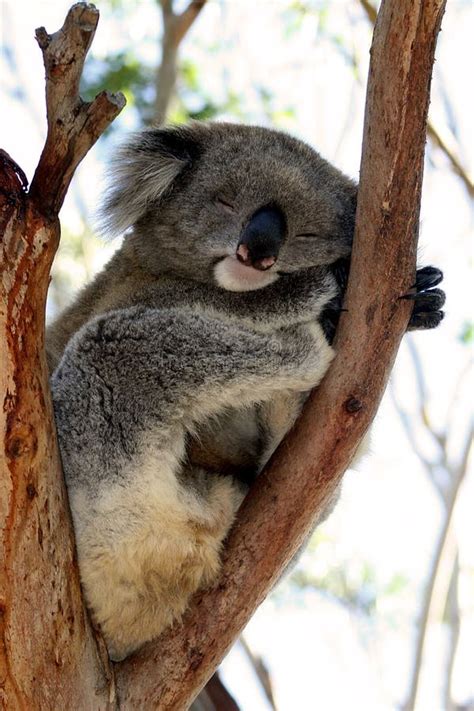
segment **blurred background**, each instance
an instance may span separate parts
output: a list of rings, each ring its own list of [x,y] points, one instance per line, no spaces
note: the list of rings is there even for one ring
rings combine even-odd
[[[370,710],[474,710],[474,479],[469,459],[472,436],[473,278],[472,268],[473,142],[472,40],[474,27],[472,3],[467,0],[449,0],[439,39],[433,80],[422,205],[419,263],[442,267],[448,298],[445,321],[437,331],[406,336],[373,431],[372,450],[358,470],[347,472],[342,498],[333,515],[318,529],[294,571],[263,604],[220,669],[220,677],[243,711]],[[177,0],[97,0],[102,17],[84,72],[82,95],[89,99],[102,89],[125,92],[128,105],[80,166],[62,211],[62,242],[55,262],[47,316],[53,318],[108,259],[118,244],[100,242],[92,229],[106,159],[129,130],[165,120],[177,123],[193,118],[245,122],[280,128],[305,140],[350,176],[358,177],[368,61],[375,9],[367,0],[311,0],[293,1],[211,0],[191,3]],[[1,0],[1,108],[2,144],[31,179],[45,138],[44,72],[33,30],[43,24],[50,33],[60,28],[70,3],[66,0]]]

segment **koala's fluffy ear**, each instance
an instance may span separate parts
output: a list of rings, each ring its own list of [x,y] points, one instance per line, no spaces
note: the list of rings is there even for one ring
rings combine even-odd
[[[192,161],[197,155],[198,145],[195,137],[189,127],[170,127],[170,128],[146,130],[133,135],[131,139],[119,148],[111,161],[107,187],[97,217],[98,228],[101,233],[113,237],[122,233],[137,222],[151,203],[160,199],[169,189],[175,179]]]

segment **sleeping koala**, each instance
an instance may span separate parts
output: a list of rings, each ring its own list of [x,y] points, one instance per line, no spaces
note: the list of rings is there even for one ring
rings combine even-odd
[[[183,615],[193,592],[217,579],[221,547],[247,489],[296,419],[310,390],[319,384],[333,357],[332,343],[347,278],[355,218],[357,186],[305,144],[277,131],[244,125],[194,123],[185,127],[148,130],[134,136],[116,155],[102,214],[103,229],[111,235],[126,233],[123,245],[105,268],[48,330],[47,346],[58,435],[73,518],[83,590],[94,621],[101,628],[113,659],[123,658]],[[443,278],[436,268],[418,270],[411,327],[432,328],[442,319],[443,292],[432,288]]]

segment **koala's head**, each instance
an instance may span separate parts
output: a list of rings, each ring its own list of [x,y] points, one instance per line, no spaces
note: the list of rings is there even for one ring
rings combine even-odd
[[[259,127],[221,123],[192,123],[187,126],[148,130],[135,135],[117,153],[113,161],[110,184],[101,213],[102,231],[114,235],[133,229],[127,239],[132,240],[141,265],[154,274],[171,273],[199,281],[210,282],[232,291],[247,291],[264,287],[278,279],[279,275],[331,263],[350,254],[354,227],[356,200],[356,185],[302,142],[283,133]]]

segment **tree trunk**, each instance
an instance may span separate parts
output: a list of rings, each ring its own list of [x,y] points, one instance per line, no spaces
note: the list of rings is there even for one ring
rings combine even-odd
[[[1,278],[0,289],[0,377],[3,406],[0,412],[2,447],[0,494],[0,698],[5,709],[108,709],[115,693],[108,659],[102,640],[96,640],[83,607],[71,525],[56,438],[44,350],[44,313],[51,264],[59,242],[60,228],[57,215],[76,165],[125,103],[120,96],[99,95],[90,105],[81,101],[77,92],[84,57],[92,40],[99,15],[92,5],[78,4],[71,9],[61,30],[50,37],[42,27],[36,34],[44,55],[47,83],[48,138],[29,193],[23,173],[6,153],[1,152],[0,189]]]

